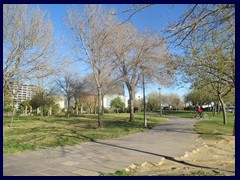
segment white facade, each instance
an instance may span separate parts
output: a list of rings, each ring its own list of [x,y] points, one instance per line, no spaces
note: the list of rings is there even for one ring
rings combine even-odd
[[[110,105],[111,101],[117,97],[120,97],[123,102],[125,103],[125,106],[127,109],[128,105],[128,98],[126,96],[113,94],[114,95],[105,95],[103,99],[104,108],[110,108]]]
[[[14,98],[16,102],[14,106],[17,108],[20,106],[21,102],[31,99],[33,95],[34,91],[36,88],[36,86],[30,85],[24,85],[13,83],[11,89],[12,87],[12,93],[13,91]]]
[[[65,104],[65,98],[63,97],[57,97],[57,101],[56,102],[62,110],[64,108],[66,107]]]

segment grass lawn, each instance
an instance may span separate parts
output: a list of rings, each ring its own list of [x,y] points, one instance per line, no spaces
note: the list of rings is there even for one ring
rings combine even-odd
[[[168,119],[166,118],[155,116],[147,116],[148,123],[148,127],[143,126],[143,114],[135,114],[135,122],[129,122],[129,114],[105,114],[103,117],[103,129],[97,129],[97,115],[85,115],[67,118],[63,116],[53,116],[49,117],[33,116],[15,116],[11,127],[9,127],[10,123],[11,117],[4,117],[3,130],[3,135],[4,153],[14,153],[29,150],[35,150],[41,148],[63,146],[72,145],[88,141],[95,141],[103,139],[109,139],[118,137],[134,133],[141,132],[150,128],[158,123],[162,123]]]
[[[235,116],[231,113],[228,113],[227,115],[227,119],[228,123],[226,124],[227,125],[223,124],[223,119],[222,114],[217,115],[213,116],[212,115],[211,113],[208,114],[210,118],[209,120],[201,120],[195,124],[195,126],[194,130],[199,134],[200,134],[200,137],[207,139],[216,139],[216,140],[224,138],[222,137],[225,136],[232,136],[233,134],[233,129]]]
[[[173,111],[169,110],[164,110],[163,113],[163,115],[175,116],[183,118],[192,118],[196,115],[196,111],[186,111],[180,110],[176,111],[172,110]]]

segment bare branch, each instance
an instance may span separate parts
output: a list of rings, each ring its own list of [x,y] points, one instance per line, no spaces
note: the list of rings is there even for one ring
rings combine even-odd
[[[4,86],[11,78],[15,78],[24,79],[36,78],[35,74],[40,73],[44,76],[51,74],[55,72],[51,67],[51,57],[53,54],[54,49],[53,32],[53,26],[48,15],[43,11],[38,8],[34,8],[30,5],[22,5],[4,4],[3,9],[3,14],[4,44],[3,48],[4,56],[3,54],[4,74]],[[46,65],[49,68],[45,69]]]

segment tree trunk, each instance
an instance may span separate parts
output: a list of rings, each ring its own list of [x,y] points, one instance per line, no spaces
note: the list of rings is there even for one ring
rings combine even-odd
[[[48,116],[51,116],[52,114],[52,107],[50,105],[49,109]]]
[[[217,114],[220,114],[220,105],[218,101],[217,106]]]
[[[212,106],[212,115],[215,116],[216,109],[215,106],[216,108],[215,104]]]
[[[11,120],[10,125],[11,128],[12,126],[13,120],[15,109],[16,108],[13,108]]]
[[[102,114],[104,114],[104,101],[103,100],[104,96],[102,94]]]
[[[218,97],[220,101],[222,107],[223,113],[223,124],[227,124],[227,118],[226,114],[225,105],[220,93],[218,93]]]
[[[25,106],[25,110],[24,114],[27,115],[27,112],[28,108],[29,107]]]
[[[103,127],[102,116],[102,100],[101,93],[101,89],[102,88],[98,87],[98,128],[102,128]]]
[[[83,114],[83,105],[81,103],[80,108],[80,114]]]
[[[67,116],[69,119],[70,115],[70,99],[68,97],[67,104]]]
[[[94,113],[96,116],[97,112],[97,100],[95,95],[94,97]]]
[[[134,122],[134,91],[129,90],[130,105],[130,122]]]
[[[30,106],[30,115],[32,115],[32,106]]]
[[[38,115],[40,113],[39,106],[36,110],[36,115]]]
[[[41,116],[44,116],[44,106],[45,105],[41,106]]]
[[[75,106],[75,114],[78,115],[79,114],[78,109],[78,103],[76,101]]]

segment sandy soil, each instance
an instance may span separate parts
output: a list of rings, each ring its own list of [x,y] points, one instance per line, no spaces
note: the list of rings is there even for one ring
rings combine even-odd
[[[226,136],[224,140],[212,141],[214,140],[205,140],[199,139],[203,144],[203,146],[194,150],[191,152],[186,152],[184,156],[175,158],[173,160],[167,159],[162,158],[162,159],[158,164],[154,164],[147,162],[140,165],[131,165],[125,170],[133,172],[135,175],[152,176],[211,176],[235,176],[235,137],[231,136]]]

